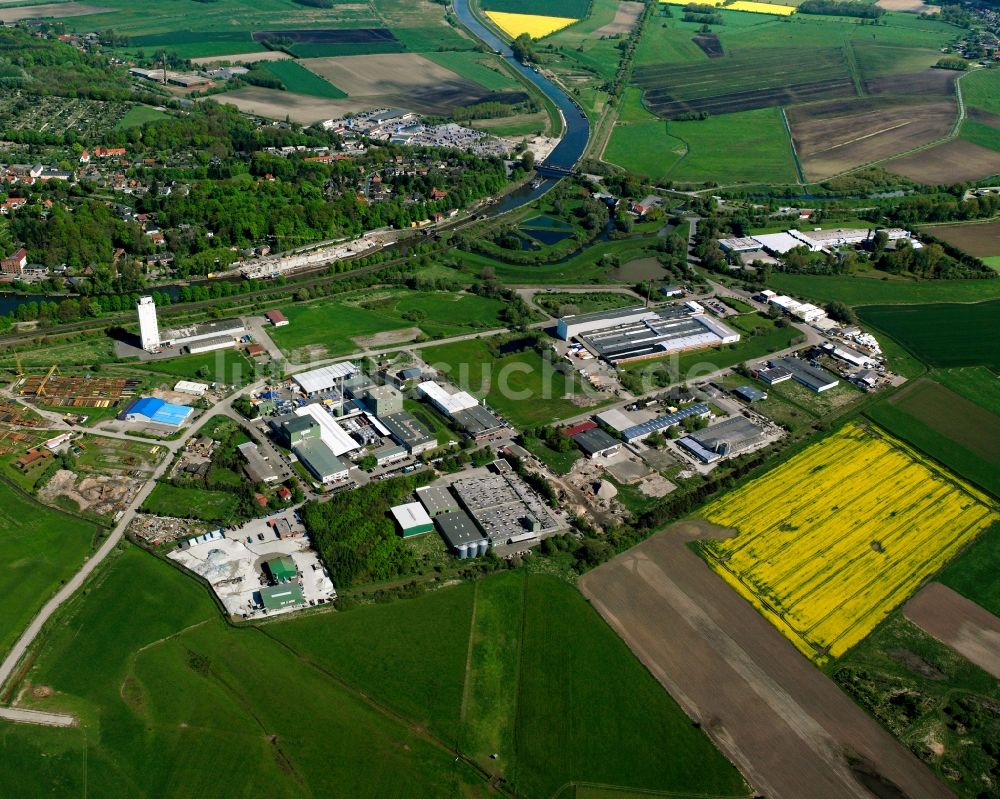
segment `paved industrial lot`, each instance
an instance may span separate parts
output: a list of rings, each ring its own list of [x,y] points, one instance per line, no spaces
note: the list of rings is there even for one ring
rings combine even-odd
[[[725,754],[741,769],[756,790],[770,799],[871,799],[872,795],[848,764],[848,756],[869,765],[869,770],[899,787],[879,785],[877,796],[924,799],[953,796],[930,771],[846,695],[687,547],[692,538],[722,535],[723,531],[699,522],[681,522],[580,578],[580,589],[692,718],[697,720]],[[868,775],[869,784],[879,779]]]
[[[261,573],[263,562],[282,555],[289,555],[295,563],[306,602],[310,603],[331,601],[336,595],[333,584],[315,551],[311,549],[303,527],[297,520],[293,510],[264,518],[254,519],[234,529],[225,529],[223,538],[211,540],[171,552],[168,556],[207,580],[231,615],[252,618],[266,614],[258,608],[254,595],[262,588]],[[268,611],[271,615],[299,608]]]

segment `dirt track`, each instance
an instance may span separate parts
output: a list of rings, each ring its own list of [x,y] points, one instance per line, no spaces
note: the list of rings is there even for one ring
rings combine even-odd
[[[1000,680],[1000,618],[940,583],[930,583],[904,606],[904,616],[930,635],[953,649]]]
[[[860,760],[901,790],[882,784],[877,795],[916,798],[953,796],[924,766],[792,647],[786,639],[721,580],[686,545],[692,538],[721,535],[723,531],[701,523],[683,521],[581,578],[580,589],[690,716],[699,721],[723,752],[738,766],[756,790],[773,799],[869,799],[873,795],[858,779],[844,755]]]

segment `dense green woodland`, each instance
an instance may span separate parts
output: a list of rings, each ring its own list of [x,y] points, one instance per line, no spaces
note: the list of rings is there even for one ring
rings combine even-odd
[[[411,571],[414,557],[412,551],[396,533],[395,526],[388,514],[389,508],[404,501],[416,487],[429,481],[433,473],[422,472],[415,475],[370,483],[354,490],[342,493],[323,503],[307,503],[300,511],[303,521],[335,584],[343,590],[357,581],[382,581]]]
[[[126,143],[133,158],[142,155],[170,163],[172,154],[192,150],[195,163],[185,167],[134,167],[126,171],[152,190],[133,203],[136,213],[152,214],[165,233],[167,250],[175,256],[179,277],[203,274],[228,265],[234,258],[228,247],[244,247],[270,240],[279,250],[386,226],[403,227],[501,190],[507,181],[504,163],[456,151],[407,150],[408,162],[433,164],[424,175],[384,175],[383,185],[393,188],[390,200],[371,204],[357,197],[358,174],[376,172],[405,150],[395,147],[376,147],[367,155],[329,163],[307,161],[303,153],[285,158],[261,152],[264,147],[332,144],[332,136],[321,139],[297,131],[258,126],[234,109],[205,102],[188,116],[146,124]],[[99,278],[110,274],[115,248],[123,248],[128,256],[144,256],[157,250],[136,221],[122,221],[106,200],[88,197],[89,187],[45,186],[29,193],[60,200],[45,219],[39,207],[26,208],[10,219],[10,236],[28,247],[30,261],[51,266],[66,263],[70,269],[94,268]],[[158,189],[175,181],[191,188],[162,196]],[[447,187],[448,196],[440,200],[428,199],[431,189]],[[120,145],[122,136],[109,136],[109,144]]]

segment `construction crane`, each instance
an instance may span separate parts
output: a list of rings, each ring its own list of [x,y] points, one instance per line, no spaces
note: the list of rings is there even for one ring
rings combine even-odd
[[[45,397],[45,387],[50,378],[58,371],[58,365],[53,365],[40,383],[36,391],[36,396],[41,397]]]

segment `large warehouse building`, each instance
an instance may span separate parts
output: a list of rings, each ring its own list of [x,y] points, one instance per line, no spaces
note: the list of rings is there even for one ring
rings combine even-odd
[[[653,310],[641,307],[567,317],[558,321],[559,336],[565,338],[577,338],[593,352],[613,365],[690,350],[735,343],[740,340],[740,334],[704,313],[702,308],[694,303]]]
[[[349,478],[349,469],[334,453],[321,438],[305,438],[294,446],[293,451],[296,456],[317,479],[321,484],[327,484],[345,481]]]
[[[310,397],[331,391],[335,388],[342,388],[345,380],[358,373],[357,367],[353,363],[343,362],[293,375],[293,378],[305,395]]]
[[[679,439],[677,443],[704,463],[708,464],[726,457],[731,457],[743,452],[761,442],[765,432],[763,428],[743,416],[735,416]]]
[[[168,403],[161,399],[152,397],[138,398],[128,405],[120,417],[125,421],[150,423],[170,427],[180,427],[190,418],[194,409],[190,407]]]
[[[299,417],[310,417],[318,423],[320,430],[320,438],[337,457],[360,448],[360,444],[351,437],[321,405],[311,404],[303,407],[296,408],[294,412]]]
[[[467,435],[477,440],[486,439],[505,429],[505,425],[486,407],[480,404],[476,398],[467,392],[458,390],[453,391],[433,381],[425,381],[416,386],[420,395],[429,400],[440,412],[449,417],[462,428]]]
[[[226,348],[235,347],[239,339],[247,332],[242,320],[236,319],[227,319],[193,325],[163,332],[160,344],[184,349],[192,354]]]

